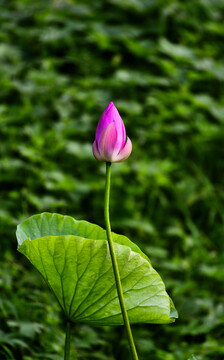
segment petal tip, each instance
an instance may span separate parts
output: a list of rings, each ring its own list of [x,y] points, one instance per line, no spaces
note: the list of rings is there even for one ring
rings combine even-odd
[[[108,105],[106,109],[104,110],[107,112],[113,107],[115,107],[114,103],[111,101]]]

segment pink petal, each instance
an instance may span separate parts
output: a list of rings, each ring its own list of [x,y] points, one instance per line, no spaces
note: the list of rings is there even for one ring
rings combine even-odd
[[[131,140],[127,137],[127,140],[125,146],[123,148],[114,159],[113,162],[121,162],[125,160],[130,156],[132,149],[132,144]]]
[[[122,119],[120,116],[118,111],[114,105],[111,101],[103,113],[101,117],[97,126],[96,133],[96,139],[98,143],[101,134],[104,128],[112,122],[114,122],[117,130],[117,138],[120,144],[121,143],[123,147],[125,144],[126,138],[126,134],[124,124]]]
[[[118,137],[118,141],[121,142],[123,148],[124,144],[125,146],[126,138],[126,133],[124,124],[122,119],[117,109],[113,103],[113,108],[112,106],[111,111],[113,111],[113,116],[115,123],[115,124],[117,131]]]
[[[95,140],[93,144],[92,150],[93,152],[94,157],[99,161],[104,161],[100,153],[99,152],[96,140]]]
[[[110,102],[107,107],[104,111],[98,123],[96,131],[96,135],[95,137],[98,143],[102,130],[107,126],[107,125],[113,121],[112,114],[112,112],[110,110],[113,105],[113,102]]]
[[[98,147],[99,152],[104,161],[113,162],[113,160],[118,154],[121,148],[121,143],[118,141],[117,136],[117,130],[115,126],[115,122],[113,121],[104,128],[101,133],[99,139],[99,141],[97,141]]]

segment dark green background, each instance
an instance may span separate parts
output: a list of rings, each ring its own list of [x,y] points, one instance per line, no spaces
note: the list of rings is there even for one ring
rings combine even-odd
[[[16,253],[15,225],[32,214],[46,211],[62,213],[103,225],[104,164],[95,161],[91,149],[97,123],[102,112],[111,100],[115,103],[124,121],[128,135],[133,142],[133,153],[125,163],[113,165],[111,215],[113,230],[128,236],[144,250],[162,276],[179,312],[179,320],[173,325],[137,325],[133,327],[140,360],[186,360],[194,354],[198,360],[224,360],[224,253],[224,208],[224,0],[100,0],[88,1],[58,0],[52,1],[0,0],[0,244],[1,248],[0,279],[0,359],[33,360],[59,360],[63,358],[64,322],[56,304],[39,275],[24,257]],[[129,360],[127,341],[122,327],[95,328],[84,325],[76,325],[73,336],[79,359]]]

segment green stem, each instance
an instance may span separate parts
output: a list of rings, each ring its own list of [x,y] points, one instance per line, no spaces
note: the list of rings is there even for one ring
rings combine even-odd
[[[64,360],[69,360],[70,358],[70,345],[71,329],[71,323],[68,319],[66,325],[66,332],[65,345]]]
[[[127,312],[125,304],[123,292],[121,282],[118,265],[113,244],[111,230],[109,214],[109,205],[110,189],[111,167],[111,163],[107,162],[106,165],[106,171],[105,194],[104,212],[106,228],[108,242],[112,263],[115,279],[120,305],[124,323],[126,330],[130,347],[131,352],[133,360],[138,360],[138,356],[137,354],[133,337]]]

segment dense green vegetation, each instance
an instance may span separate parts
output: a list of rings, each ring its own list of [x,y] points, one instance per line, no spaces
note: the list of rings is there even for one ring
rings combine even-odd
[[[223,222],[224,218],[224,64],[224,0],[107,0],[84,1],[66,0],[0,0],[0,247],[0,359],[32,360],[63,359],[64,323],[57,304],[39,275],[16,249],[15,229],[17,224],[30,215],[44,211],[57,212],[104,225],[103,216],[104,165],[95,161],[91,148],[98,119],[110,100],[114,101],[125,123],[128,135],[133,142],[133,153],[127,161],[113,166],[111,212],[113,230],[134,240],[150,258],[154,267],[162,276],[179,312],[179,319],[173,325],[134,325],[133,331],[141,360],[186,360],[194,354],[198,360],[220,360],[224,358],[224,296],[223,292],[224,264]],[[129,360],[127,341],[122,327],[92,327],[85,325],[75,325],[73,341],[80,359]]]

